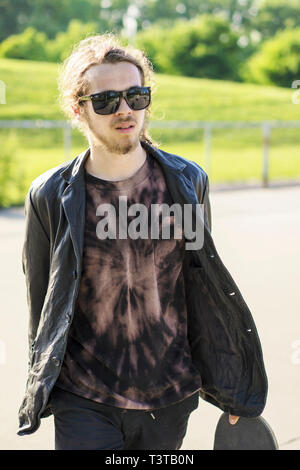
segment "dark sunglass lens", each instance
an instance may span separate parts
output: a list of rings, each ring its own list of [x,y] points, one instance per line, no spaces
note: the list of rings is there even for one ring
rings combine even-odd
[[[129,106],[134,110],[141,110],[147,107],[150,103],[150,90],[146,88],[139,88],[141,89],[137,89],[129,90],[127,94],[127,98]]]
[[[119,103],[119,96],[116,94],[112,92],[108,92],[95,97],[92,101],[94,111],[98,114],[102,114],[103,115],[115,113],[118,107]]]

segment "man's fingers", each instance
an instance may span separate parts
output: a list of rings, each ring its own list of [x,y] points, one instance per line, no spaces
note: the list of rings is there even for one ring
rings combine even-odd
[[[238,421],[239,417],[240,416],[229,415],[229,420],[230,424],[234,425]]]

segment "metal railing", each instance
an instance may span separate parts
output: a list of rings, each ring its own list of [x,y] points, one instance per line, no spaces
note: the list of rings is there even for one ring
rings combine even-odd
[[[262,142],[262,169],[261,180],[264,187],[268,186],[269,180],[269,156],[271,136],[271,132],[272,128],[300,128],[300,121],[262,121],[258,122],[242,121],[158,121],[150,121],[149,128],[170,129],[204,129],[204,152],[205,170],[209,176],[211,172],[212,146],[212,137],[214,129],[242,129],[261,128]],[[29,128],[42,129],[59,128],[63,129],[64,137],[65,160],[71,159],[72,133],[72,126],[66,121],[44,120],[0,120],[0,128]]]
[[[204,152],[205,170],[210,177],[211,171],[211,161],[212,155],[211,146],[213,129],[242,129],[261,128],[262,136],[262,172],[261,176],[262,186],[267,187],[269,183],[269,156],[271,137],[271,128],[300,128],[300,121],[262,121],[258,122],[240,121],[215,121],[211,122],[205,121],[170,121],[168,122],[155,122],[151,123],[152,127],[157,128],[204,129]]]

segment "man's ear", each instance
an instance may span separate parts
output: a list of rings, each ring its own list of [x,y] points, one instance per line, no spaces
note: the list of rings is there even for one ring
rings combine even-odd
[[[72,109],[74,113],[78,118],[81,113],[81,109],[78,107],[72,106]]]

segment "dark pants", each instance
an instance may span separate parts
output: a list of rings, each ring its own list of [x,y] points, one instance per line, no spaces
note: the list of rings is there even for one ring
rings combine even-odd
[[[48,404],[54,416],[55,434],[55,450],[154,450],[175,450],[180,448],[187,429],[188,420],[191,412],[198,407],[199,397],[199,391],[185,399],[172,405],[152,411],[138,410],[127,410],[98,403],[54,387],[51,393]]]

